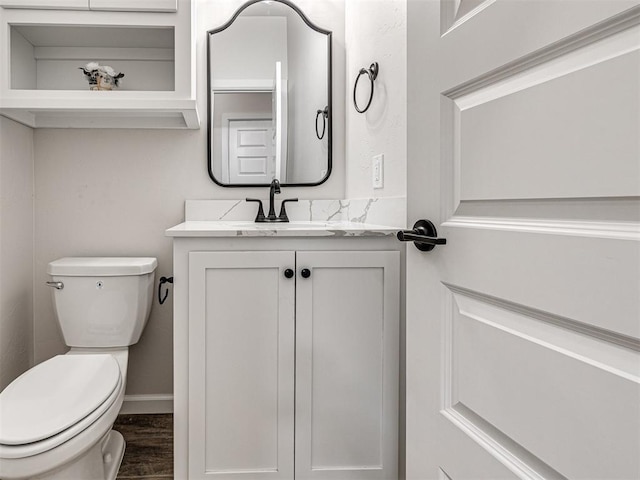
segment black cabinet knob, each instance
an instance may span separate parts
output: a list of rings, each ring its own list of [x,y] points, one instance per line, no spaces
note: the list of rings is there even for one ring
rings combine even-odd
[[[284,271],[284,276],[289,279],[293,277],[294,275],[294,271],[291,269],[289,268]]]
[[[309,278],[311,274],[311,271],[309,269],[305,268],[301,270],[301,276],[304,278]]]

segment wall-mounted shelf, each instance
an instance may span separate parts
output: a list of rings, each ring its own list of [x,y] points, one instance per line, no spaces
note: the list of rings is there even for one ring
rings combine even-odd
[[[191,0],[178,0],[178,12],[168,13],[26,9],[0,8],[0,36],[7,41],[0,43],[0,114],[35,128],[196,128],[200,126],[195,97],[195,44],[191,27],[194,13]],[[111,91],[91,91],[79,67],[91,61],[106,64],[125,74],[119,89]]]

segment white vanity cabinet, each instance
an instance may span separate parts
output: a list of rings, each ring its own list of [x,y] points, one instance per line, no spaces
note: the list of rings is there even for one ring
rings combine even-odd
[[[186,0],[0,0],[0,34],[6,41],[0,42],[0,114],[34,128],[136,128],[197,129],[200,125],[196,102],[195,79],[195,2]],[[79,68],[90,62],[98,62],[124,74],[119,86],[110,91],[91,91],[87,80]]]
[[[175,479],[262,479],[393,480],[398,473],[399,319],[400,245],[390,236],[374,238],[174,238]]]

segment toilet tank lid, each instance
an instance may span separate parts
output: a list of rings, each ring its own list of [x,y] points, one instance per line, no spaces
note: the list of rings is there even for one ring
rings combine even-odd
[[[153,257],[66,257],[48,263],[47,272],[50,275],[63,276],[124,276],[141,275],[153,272],[157,266],[157,260]]]

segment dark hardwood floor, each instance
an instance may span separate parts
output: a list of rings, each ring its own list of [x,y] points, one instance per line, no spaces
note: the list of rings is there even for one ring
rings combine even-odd
[[[124,480],[160,480],[173,479],[173,414],[142,414],[140,415],[119,415],[114,425],[114,429],[123,435],[126,443],[125,454],[117,478]]]

